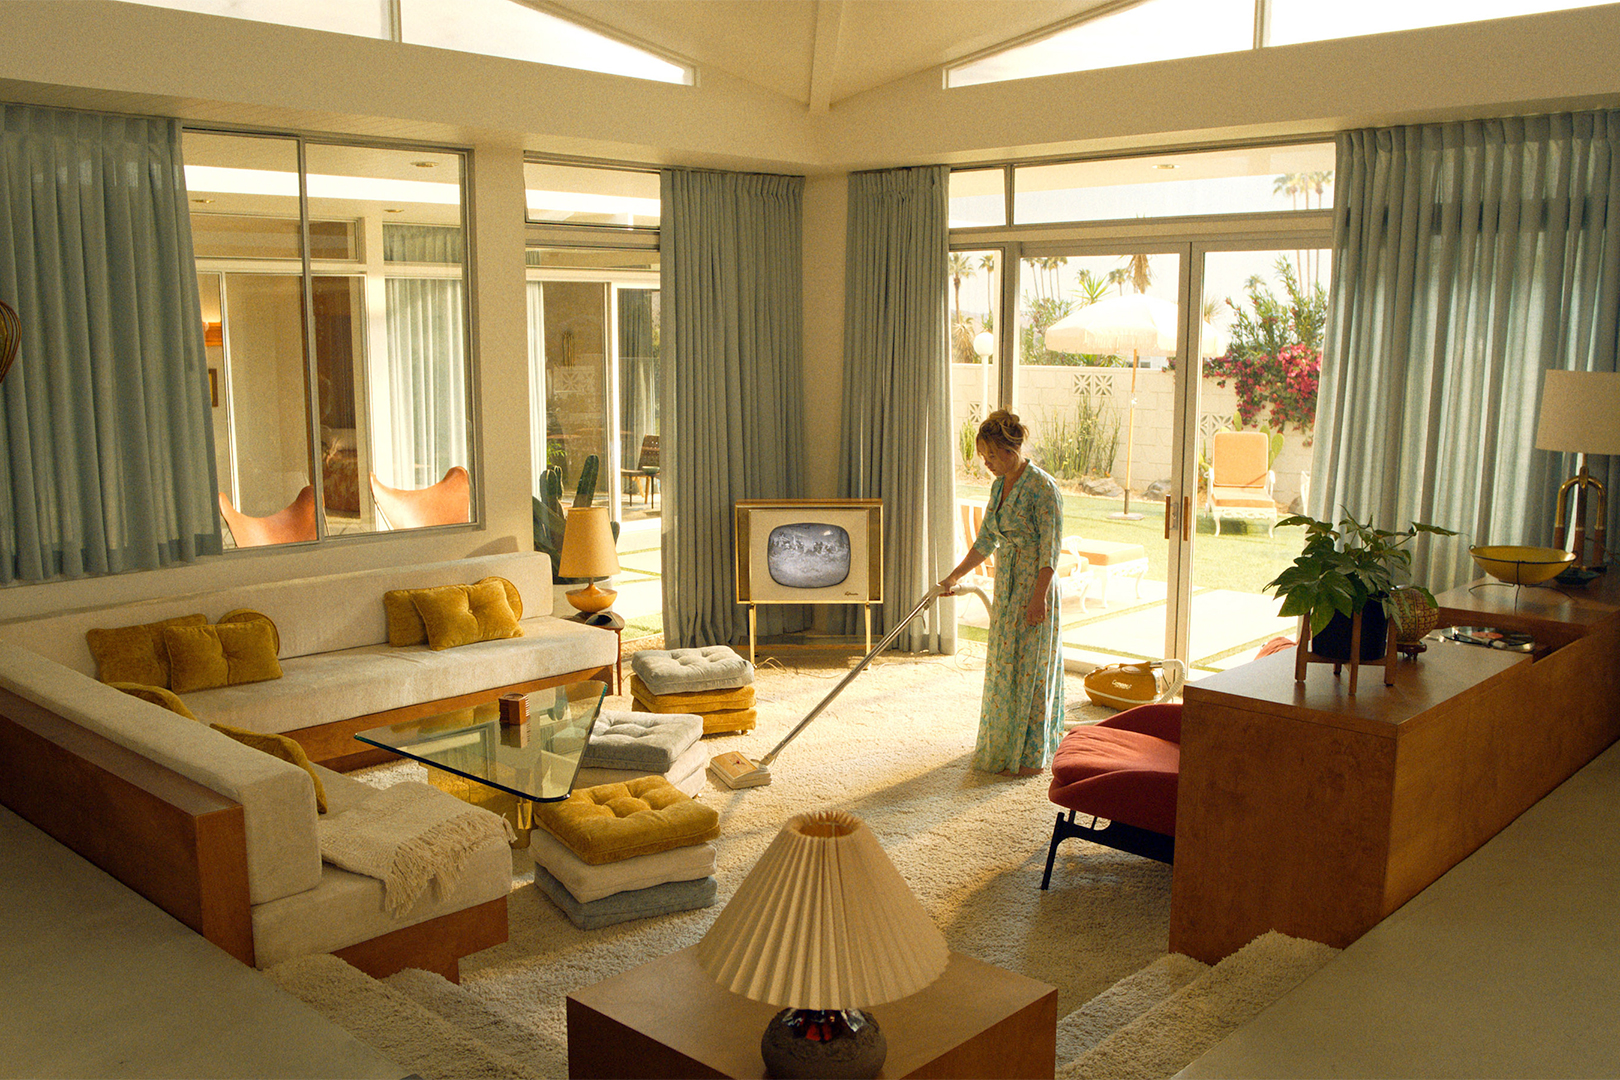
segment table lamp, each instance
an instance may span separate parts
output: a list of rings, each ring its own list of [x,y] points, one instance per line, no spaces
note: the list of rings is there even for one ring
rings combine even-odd
[[[1563,549],[1568,533],[1566,526],[1573,527],[1574,566],[1581,569],[1602,569],[1607,560],[1606,543],[1607,512],[1605,487],[1589,473],[1585,460],[1586,454],[1620,455],[1620,372],[1546,371],[1535,446],[1539,449],[1577,454],[1578,473],[1563,483],[1558,492],[1553,546]],[[1593,557],[1591,563],[1585,562],[1585,522],[1592,521]],[[1573,501],[1573,510],[1565,509]]]
[[[556,573],[561,578],[587,578],[586,587],[567,592],[567,600],[582,613],[596,613],[610,608],[617,595],[616,591],[597,587],[596,579],[610,576],[620,571],[608,508],[604,507],[572,507],[567,513]]]
[[[875,1077],[883,1065],[887,1047],[879,1027],[865,1008],[912,995],[940,976],[950,955],[943,937],[863,821],[848,812],[832,810],[799,814],[787,822],[695,949],[698,965],[723,987],[744,997],[785,1007],[772,1019],[760,1042],[768,1074],[774,1077]]]

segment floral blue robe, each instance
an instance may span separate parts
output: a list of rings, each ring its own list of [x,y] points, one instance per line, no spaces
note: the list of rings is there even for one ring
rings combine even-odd
[[[981,717],[973,763],[974,768],[992,773],[1048,766],[1062,736],[1065,699],[1061,647],[1059,590],[1055,578],[1048,589],[1046,620],[1037,626],[1026,625],[1025,613],[1039,569],[1057,566],[1062,536],[1062,496],[1053,478],[1030,461],[1001,500],[1005,478],[994,480],[975,550],[995,557],[994,589]]]

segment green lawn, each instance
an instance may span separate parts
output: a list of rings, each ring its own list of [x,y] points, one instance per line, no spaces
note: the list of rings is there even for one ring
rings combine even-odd
[[[1256,593],[1300,552],[1305,535],[1297,528],[1280,529],[1268,537],[1263,524],[1223,522],[1221,535],[1216,536],[1212,519],[1205,513],[1195,510],[1197,532],[1194,550],[1194,582],[1197,587]],[[1063,535],[1080,535],[1091,539],[1140,544],[1146,549],[1149,562],[1147,580],[1167,581],[1168,547],[1164,534],[1164,503],[1132,498],[1131,511],[1144,515],[1136,522],[1109,518],[1123,509],[1122,498],[1101,498],[1065,492]],[[968,482],[958,476],[957,497],[960,501],[984,503],[989,496],[989,484]]]

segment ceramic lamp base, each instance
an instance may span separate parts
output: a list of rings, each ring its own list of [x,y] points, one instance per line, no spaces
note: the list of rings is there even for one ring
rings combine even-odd
[[[593,579],[585,588],[568,591],[566,596],[571,605],[581,612],[592,613],[606,610],[611,607],[617,596],[617,591],[599,588]]]
[[[859,1010],[804,1010],[784,1009],[773,1018],[761,1039],[761,1051],[768,1075],[776,1080],[870,1078],[878,1076],[886,1058],[886,1041],[875,1019]]]

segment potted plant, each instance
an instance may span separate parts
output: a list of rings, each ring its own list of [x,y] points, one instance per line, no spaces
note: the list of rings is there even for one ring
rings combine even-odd
[[[1395,592],[1405,585],[1410,573],[1411,552],[1406,546],[1419,532],[1451,537],[1457,533],[1441,527],[1415,522],[1399,532],[1377,529],[1347,514],[1337,525],[1301,514],[1279,520],[1278,526],[1306,526],[1307,534],[1303,552],[1265,588],[1282,599],[1281,616],[1310,616],[1313,653],[1349,661],[1352,616],[1362,612],[1361,661],[1374,661],[1384,654],[1388,619],[1399,616]],[[1432,592],[1421,586],[1409,586],[1419,591],[1430,606],[1436,606]]]

